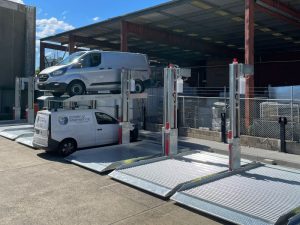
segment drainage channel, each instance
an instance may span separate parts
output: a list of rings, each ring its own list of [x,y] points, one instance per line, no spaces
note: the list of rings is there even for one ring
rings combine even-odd
[[[199,151],[195,152],[192,152],[180,154],[174,157],[161,157],[159,158],[146,160],[128,165],[121,166],[108,175],[115,179],[139,188],[163,197],[169,197],[184,185],[192,181],[200,179],[204,177],[210,176],[227,171],[228,169],[228,157],[217,154]],[[247,160],[243,160],[242,164],[251,163]]]
[[[78,151],[65,158],[69,162],[100,173],[113,170],[122,165],[131,163],[142,160],[156,157],[161,156],[161,145],[148,141],[142,141],[128,144],[94,148]]]
[[[260,164],[254,164],[233,172],[229,172],[211,179],[206,179],[185,185],[170,198],[181,204],[226,220],[234,223],[246,225],[251,224],[260,224],[264,225],[271,224],[300,224],[300,171],[290,169],[282,167]]]

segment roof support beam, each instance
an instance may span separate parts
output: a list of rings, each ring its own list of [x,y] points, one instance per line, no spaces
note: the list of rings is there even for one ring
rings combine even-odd
[[[245,64],[249,64],[254,65],[254,3],[255,5],[254,0],[245,0]],[[245,93],[245,126],[247,130],[250,127],[252,122],[250,113],[251,113],[253,105],[251,98],[253,98],[254,94],[254,74],[247,74],[245,78],[246,78]]]
[[[40,70],[41,72],[44,68],[45,70],[45,50],[46,48],[49,49],[64,51],[68,51],[68,47],[60,45],[53,44],[40,41]]]
[[[228,55],[228,57],[232,58],[241,54],[240,52],[228,48],[224,48],[216,47],[214,45],[181,35],[176,35],[170,32],[164,31],[158,29],[143,25],[133,23],[125,21],[122,21],[122,27],[126,25],[127,32],[135,35],[145,40],[150,40],[159,43],[167,44],[171,46],[198,51],[205,53],[209,53],[221,55]]]
[[[101,47],[104,48],[118,49],[119,48],[118,45],[112,44],[107,41],[103,41],[97,40],[93,38],[88,37],[78,36],[73,35],[72,37],[75,44],[76,43],[80,43],[84,44],[97,46],[101,48]]]
[[[300,12],[296,10],[281,2],[272,0],[258,0],[255,5],[255,9],[272,16],[285,21],[291,24],[293,24],[299,27],[300,27]]]
[[[119,49],[123,52],[127,52],[128,50],[128,23],[124,21],[121,21],[121,44],[120,48],[122,49]]]

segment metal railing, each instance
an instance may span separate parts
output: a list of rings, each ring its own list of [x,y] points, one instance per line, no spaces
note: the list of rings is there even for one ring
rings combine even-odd
[[[293,87],[285,88],[284,93],[279,91],[274,88],[255,88],[253,93],[250,93],[255,97],[246,99],[241,95],[241,102],[240,106],[241,112],[241,135],[247,135],[268,138],[280,139],[280,126],[278,122],[279,117],[286,117],[288,122],[286,126],[286,140],[300,141],[300,97]],[[178,107],[179,112],[178,117],[179,127],[186,127],[216,131],[220,131],[221,127],[221,113],[226,113],[227,118],[226,123],[227,130],[229,129],[228,88],[224,87],[216,88],[194,88],[186,87],[182,95],[179,96]],[[146,114],[146,121],[150,123],[162,124],[163,116],[163,93],[162,88],[152,88],[147,90],[148,94],[148,98],[145,102]],[[245,107],[247,103],[250,107]]]

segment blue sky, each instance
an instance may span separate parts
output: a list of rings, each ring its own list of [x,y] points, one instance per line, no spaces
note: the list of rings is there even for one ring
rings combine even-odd
[[[35,6],[37,11],[36,32],[37,39],[36,44],[36,67],[39,67],[39,43],[38,39],[72,29],[84,26],[91,24],[114,17],[122,15],[156,5],[170,1],[168,0],[88,0],[84,1],[68,0],[10,0],[12,1],[28,5]],[[56,53],[52,51],[47,51],[45,55],[50,56]]]

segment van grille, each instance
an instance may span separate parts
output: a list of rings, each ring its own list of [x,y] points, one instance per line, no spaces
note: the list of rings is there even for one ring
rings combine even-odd
[[[39,77],[39,82],[43,82],[47,81],[47,80],[49,77],[49,75],[47,74],[40,74]]]

